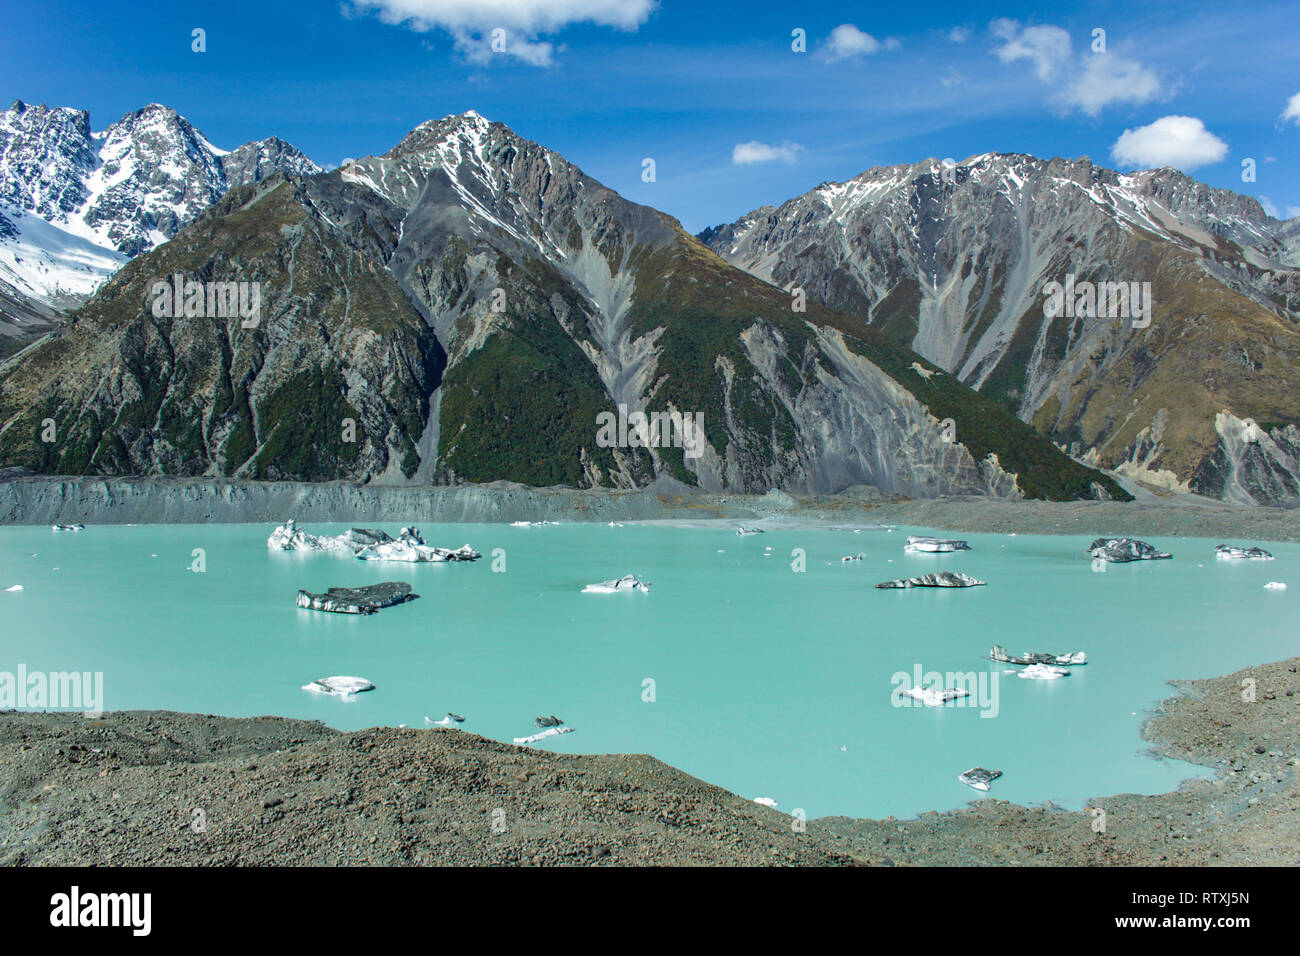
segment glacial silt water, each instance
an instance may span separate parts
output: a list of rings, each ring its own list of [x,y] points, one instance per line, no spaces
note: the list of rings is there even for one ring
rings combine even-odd
[[[535,732],[534,716],[556,714],[576,730],[538,746],[573,753],[644,752],[747,797],[772,797],[784,811],[880,817],[954,808],[980,796],[955,779],[973,765],[1003,770],[990,795],[1014,801],[1082,807],[1089,798],[1119,792],[1160,792],[1207,771],[1178,761],[1154,759],[1139,730],[1174,678],[1204,677],[1297,654],[1295,592],[1300,546],[1274,543],[1272,562],[1217,562],[1212,539],[1149,538],[1174,559],[1109,566],[1099,574],[1084,551],[1092,536],[964,535],[973,551],[938,555],[905,555],[905,535],[926,529],[780,530],[740,538],[731,523],[710,527],[568,524],[532,527],[421,524],[426,541],[449,548],[468,542],[485,555],[475,564],[376,563],[341,554],[268,551],[270,525],[92,526],[77,534],[27,527],[0,528],[0,672],[103,672],[105,708],[314,718],[341,729],[404,724],[417,728],[452,711],[467,717],[463,729],[505,741]],[[386,581],[407,581],[422,598],[363,618],[298,609],[296,592]],[[897,677],[925,673],[973,675],[971,707],[898,707]],[[1057,681],[1028,681],[986,657],[995,642],[1012,651],[1087,651],[1089,663]],[[876,591],[876,582],[934,570],[960,570],[989,582],[985,588]],[[309,680],[332,675],[363,675],[378,688],[350,700],[302,691]],[[582,586],[631,572],[654,583],[650,593],[582,594]],[[1265,591],[1265,582],[1290,579],[1292,591]],[[321,524],[306,529],[324,535],[348,526]]]

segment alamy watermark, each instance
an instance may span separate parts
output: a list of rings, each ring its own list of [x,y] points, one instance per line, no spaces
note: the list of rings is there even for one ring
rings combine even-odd
[[[103,714],[103,672],[63,672],[29,671],[25,664],[20,664],[16,672],[0,671],[0,709],[31,709],[82,710],[92,716]]]
[[[153,300],[152,313],[155,318],[220,318],[239,317],[243,328],[255,328],[260,324],[261,282],[235,281],[214,281],[202,282],[187,279],[179,272],[167,280],[158,280],[152,284],[150,294]]]
[[[684,449],[684,458],[693,459],[703,456],[705,438],[703,424],[703,412],[683,413],[676,411],[647,413],[638,411],[629,414],[625,404],[619,404],[617,413],[606,411],[598,413],[596,417],[597,432],[596,445],[602,448],[654,448],[675,447]]]
[[[1145,328],[1150,325],[1152,313],[1152,291],[1150,282],[1108,282],[1077,281],[1075,274],[1067,274],[1064,283],[1053,281],[1045,282],[1042,287],[1044,316],[1048,318],[1064,317],[1131,319],[1133,328]]]
[[[977,708],[981,710],[980,718],[995,718],[1000,711],[999,694],[1000,673],[995,671],[940,672],[923,670],[922,665],[917,663],[910,674],[905,671],[895,672],[891,678],[891,704],[896,707],[918,707],[935,706]]]

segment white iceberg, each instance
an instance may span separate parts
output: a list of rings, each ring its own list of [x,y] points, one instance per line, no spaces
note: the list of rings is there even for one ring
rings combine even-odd
[[[980,767],[975,767],[958,775],[958,780],[974,789],[987,792],[991,783],[1002,775],[1002,771],[996,770],[990,770]]]
[[[354,553],[362,548],[394,540],[384,531],[371,529],[353,528],[335,536],[318,536],[305,531],[297,526],[294,519],[289,519],[285,524],[277,527],[268,538],[267,545],[269,549],[291,551],[344,551]]]
[[[56,524],[52,526],[52,531],[57,532],[79,532],[83,530],[85,526],[79,522],[75,524]]]
[[[437,726],[454,727],[464,722],[465,717],[450,712],[441,720],[435,721],[426,715],[424,718],[426,725],[433,726]]]
[[[588,585],[582,589],[582,593],[628,593],[635,591],[648,592],[651,586],[651,582],[642,582],[631,573],[621,578]]]
[[[947,553],[966,550],[971,550],[969,545],[965,540],[946,539],[924,536],[913,535],[908,537],[904,550],[911,553]]]
[[[1216,548],[1216,557],[1221,560],[1274,560],[1274,556],[1264,549],[1257,547],[1239,547],[1220,544]]]
[[[1287,585],[1282,582],[1271,581],[1264,585],[1265,589],[1281,591],[1287,589]]]
[[[1045,664],[1036,663],[1028,666],[1018,673],[1018,678],[1025,679],[1052,680],[1067,676],[1068,671]]]
[[[303,690],[335,696],[348,697],[361,692],[373,690],[376,686],[365,678],[353,676],[332,676],[313,681],[303,686]]]
[[[903,692],[905,696],[919,701],[925,706],[934,707],[943,705],[951,701],[971,695],[968,690],[953,688],[930,688],[912,687]]]
[[[515,744],[529,744],[537,742],[550,737],[573,732],[574,728],[566,726],[557,726],[529,736],[516,738],[512,739]]]
[[[397,539],[366,546],[356,551],[356,557],[361,560],[394,561],[417,563],[456,561],[472,561],[480,559],[482,554],[467,544],[457,549],[438,548],[427,544],[414,526],[402,528]]]
[[[735,533],[739,536],[750,536],[764,533],[765,532],[761,529],[750,528],[745,526],[740,526]]]
[[[14,585],[6,589],[7,592],[17,592],[23,590],[23,585]]]

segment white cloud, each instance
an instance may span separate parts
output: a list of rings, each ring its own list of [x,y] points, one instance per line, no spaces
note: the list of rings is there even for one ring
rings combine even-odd
[[[746,143],[738,144],[733,148],[733,164],[742,165],[774,161],[778,160],[783,162],[792,163],[796,160],[797,154],[805,148],[799,144],[787,141],[778,146],[769,145],[758,141],[751,141]]]
[[[1137,62],[1109,53],[1085,53],[1083,61],[1083,68],[1071,81],[1064,94],[1064,101],[1091,116],[1097,116],[1106,105],[1123,102],[1141,104],[1150,102],[1161,94],[1161,84],[1155,73]]]
[[[1300,206],[1287,206],[1286,217],[1288,219],[1300,217]]]
[[[964,43],[969,39],[971,32],[969,28],[957,26],[951,29],[948,34],[948,38],[951,42],[958,43]]]
[[[1283,122],[1292,121],[1300,126],[1300,91],[1290,98],[1280,118]]]
[[[992,21],[989,32],[1003,43],[993,51],[1003,63],[1010,63],[1022,60],[1030,60],[1039,79],[1048,82],[1052,81],[1060,71],[1068,65],[1072,52],[1070,37],[1066,30],[1053,26],[1037,26],[1021,28],[1018,21],[1003,18]]]
[[[1275,204],[1266,196],[1260,195],[1258,199],[1265,213],[1274,218],[1281,218],[1279,211]]]
[[[1172,115],[1161,118],[1146,126],[1127,130],[1117,139],[1111,150],[1111,154],[1115,161],[1126,166],[1147,168],[1172,166],[1185,171],[1220,161],[1227,155],[1228,145],[1208,131],[1200,119],[1187,116]]]
[[[827,61],[832,62],[873,54],[883,49],[897,49],[901,45],[896,38],[888,38],[882,42],[854,25],[846,23],[834,28],[829,35],[824,51]]]
[[[541,37],[554,34],[571,25],[585,23],[635,32],[657,7],[657,0],[351,0],[350,13],[374,13],[383,22],[422,32],[441,30],[452,36],[456,49],[473,62],[484,63],[495,55],[505,54],[537,66],[549,66],[557,47]]]

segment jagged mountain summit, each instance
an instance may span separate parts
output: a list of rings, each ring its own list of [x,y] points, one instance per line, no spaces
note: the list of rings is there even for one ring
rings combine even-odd
[[[778,288],[724,262],[664,213],[629,202],[553,152],[471,112],[421,124],[385,155],[358,159],[328,173],[275,175],[228,191],[172,240],[128,262],[63,329],[0,367],[0,461],[49,473],[221,475],[274,479],[440,482],[511,480],[534,485],[634,487],[665,475],[709,489],[830,491],[861,483],[908,495],[976,494],[1062,498],[1127,496],[1113,480],[1070,459],[1000,406],[860,321],[814,302],[802,309]],[[152,289],[175,275],[190,281],[258,284],[258,321],[150,308]],[[699,416],[704,440],[695,447],[663,434],[648,442],[602,438],[601,418]],[[41,440],[52,421],[60,439]]]
[[[698,237],[728,261],[785,289],[798,288],[833,309],[848,313],[997,401],[1082,461],[1119,472],[1163,492],[1195,492],[1233,502],[1300,503],[1300,397],[1295,372],[1300,356],[1300,224],[1272,219],[1253,198],[1206,186],[1171,168],[1124,174],[1082,160],[1043,159],[1017,154],[985,154],[952,166],[935,161],[869,170],[844,183],[825,183],[776,207],[764,207]],[[1061,287],[1055,304],[1048,306],[1054,282]],[[1126,320],[1121,306],[1139,303]]]
[[[232,151],[217,148],[176,111],[155,103],[128,114],[101,132],[92,132],[88,111],[28,105],[19,100],[0,114],[0,299],[0,309],[11,322],[21,325],[27,313],[38,315],[78,304],[128,259],[164,242],[231,188],[260,180],[277,171],[300,175],[320,172],[320,168],[293,146],[276,138],[247,143]],[[4,292],[23,302],[23,307],[4,308]]]

